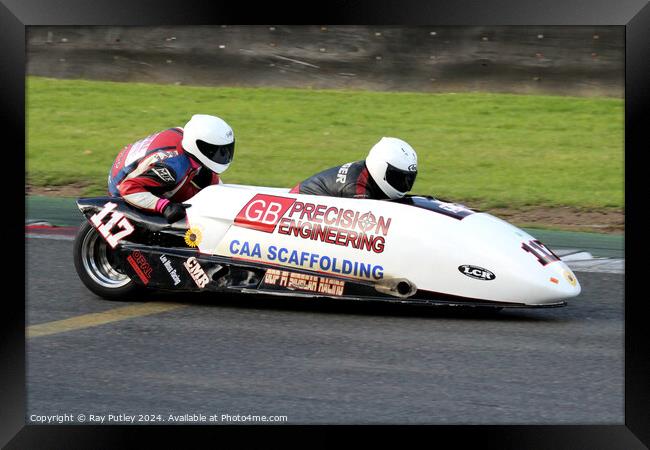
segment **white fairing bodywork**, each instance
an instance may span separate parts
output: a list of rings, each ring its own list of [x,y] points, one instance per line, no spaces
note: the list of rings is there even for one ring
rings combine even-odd
[[[558,260],[542,265],[536,256],[521,247],[535,238],[514,226],[487,213],[471,213],[460,219],[418,207],[393,202],[292,194],[286,189],[233,185],[208,186],[187,202],[193,206],[186,210],[190,227],[200,232],[199,252],[264,263],[275,267],[296,268],[379,284],[390,283],[390,279],[405,279],[421,290],[483,300],[534,305],[551,304],[577,295],[581,292],[580,284],[566,264]],[[291,221],[306,223],[305,227],[324,226],[326,217],[332,231],[330,242],[280,233],[281,222],[286,226]],[[343,246],[332,243],[334,236],[345,235],[352,231],[358,234],[363,228],[379,242],[383,240],[383,249],[354,248],[352,241]],[[333,223],[339,212],[345,217],[345,211],[352,211],[360,217],[372,212],[371,224],[358,222],[354,226],[342,219]],[[463,266],[473,266],[485,269],[493,274],[493,279],[483,279],[467,276],[459,268]],[[311,204],[324,215],[303,213],[306,204]],[[449,203],[449,208],[470,212],[460,206]],[[292,205],[282,212],[280,202]],[[242,219],[246,219],[252,227],[242,226]],[[342,236],[339,243],[346,243]]]

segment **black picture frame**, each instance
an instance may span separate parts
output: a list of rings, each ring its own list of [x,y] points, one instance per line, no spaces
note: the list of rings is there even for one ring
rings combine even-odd
[[[625,27],[626,45],[625,78],[625,212],[626,216],[625,331],[625,424],[606,426],[567,425],[549,426],[429,426],[420,428],[404,427],[409,434],[417,431],[430,442],[453,442],[455,446],[476,445],[482,448],[608,448],[644,448],[650,444],[650,357],[643,292],[640,285],[640,271],[645,269],[641,197],[644,191],[642,154],[647,150],[646,132],[650,108],[650,5],[644,0],[607,1],[603,0],[505,0],[487,3],[468,0],[435,3],[413,0],[336,0],[319,3],[215,2],[158,0],[101,1],[61,0],[45,2],[18,0],[3,0],[0,6],[0,38],[2,53],[0,68],[0,114],[6,139],[14,135],[18,143],[25,140],[25,101],[26,25],[188,25],[211,24],[282,24],[485,25],[619,25]],[[98,448],[131,447],[136,440],[157,438],[172,446],[176,439],[204,438],[218,446],[224,431],[235,432],[242,443],[251,436],[247,427],[34,426],[25,424],[25,307],[10,291],[14,286],[25,286],[24,249],[12,249],[24,236],[24,191],[19,193],[20,178],[24,184],[25,154],[20,145],[6,145],[3,153],[5,185],[10,191],[3,194],[5,231],[3,256],[8,267],[3,283],[5,292],[3,309],[2,368],[0,375],[0,442],[8,448]],[[327,430],[317,427],[298,427],[321,434],[318,441],[336,443]],[[394,428],[369,427],[380,437],[393,433]],[[276,433],[279,428],[255,427],[256,431]],[[280,427],[290,434],[295,433],[295,427]]]

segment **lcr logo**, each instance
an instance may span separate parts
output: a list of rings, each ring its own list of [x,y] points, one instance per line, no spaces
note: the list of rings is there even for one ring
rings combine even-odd
[[[486,269],[477,266],[469,265],[463,265],[458,267],[458,270],[463,274],[469,277],[480,280],[489,281],[493,280],[497,277],[492,272]]]

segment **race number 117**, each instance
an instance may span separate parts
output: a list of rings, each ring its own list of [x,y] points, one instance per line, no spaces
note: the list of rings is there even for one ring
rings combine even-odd
[[[101,211],[93,215],[90,219],[91,222],[105,239],[112,248],[116,247],[120,240],[132,233],[134,231],[134,227],[124,215],[123,213],[114,211],[118,204],[112,202],[108,202]],[[116,226],[122,230],[112,235],[112,229]],[[110,214],[111,217],[109,221],[105,223],[102,221]]]

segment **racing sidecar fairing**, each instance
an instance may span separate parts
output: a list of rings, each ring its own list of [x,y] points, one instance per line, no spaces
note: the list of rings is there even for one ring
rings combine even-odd
[[[423,196],[408,196],[397,201],[351,199],[294,194],[285,189],[235,185],[215,185],[204,189],[188,201],[187,219],[168,225],[162,217],[137,210],[119,198],[90,198],[78,200],[78,206],[89,220],[82,233],[98,235],[93,241],[79,237],[74,261],[84,283],[95,292],[108,297],[130,285],[165,290],[202,290],[222,293],[233,292],[433,304],[507,307],[563,306],[566,299],[580,294],[580,285],[572,271],[547,247],[528,233],[487,213],[474,211],[458,204]],[[120,281],[112,292],[110,286],[111,267]],[[103,261],[93,262],[90,254],[103,256]],[[92,276],[93,266],[101,269]]]

